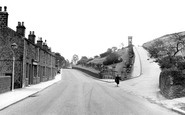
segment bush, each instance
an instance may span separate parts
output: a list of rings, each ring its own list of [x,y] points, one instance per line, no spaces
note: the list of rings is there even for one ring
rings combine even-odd
[[[167,57],[164,57],[160,59],[158,59],[158,63],[161,69],[165,69],[166,67],[166,69],[175,67],[179,68],[177,67],[181,68],[181,71],[184,67],[185,69],[185,67],[182,66],[185,65],[185,62],[181,61],[183,60],[183,57],[181,56],[173,56],[175,57],[169,56],[165,56]]]
[[[157,48],[149,48],[148,51],[150,55],[150,58],[158,58],[159,56],[158,57],[159,53],[158,55],[159,51]]]
[[[130,46],[129,50],[128,54],[129,52],[129,58],[133,58],[134,55],[133,46]]]
[[[158,60],[158,63],[161,69],[165,69],[166,67],[166,69],[174,67],[172,66],[176,64],[175,63],[173,59],[171,58],[173,57],[168,56],[166,57],[165,57],[161,59]]]
[[[184,70],[185,68],[185,61],[179,61],[181,62],[177,62],[177,68],[180,70]]]
[[[123,60],[119,60],[119,55],[116,53],[112,53],[108,55],[103,63],[105,65],[111,65],[112,64],[121,62]]]
[[[111,54],[112,52],[109,50],[101,54],[100,55],[101,58],[105,57]]]

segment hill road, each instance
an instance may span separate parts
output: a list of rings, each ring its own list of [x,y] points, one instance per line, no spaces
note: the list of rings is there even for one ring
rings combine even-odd
[[[151,103],[145,99],[125,92],[121,87],[116,87],[117,84],[104,82],[94,79],[90,76],[83,73],[79,71],[71,69],[62,69],[62,80],[44,90],[25,99],[1,111],[0,110],[0,115],[177,115],[177,113],[173,112],[162,107],[158,105]]]

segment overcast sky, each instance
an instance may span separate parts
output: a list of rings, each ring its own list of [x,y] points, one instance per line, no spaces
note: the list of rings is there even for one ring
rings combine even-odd
[[[0,0],[0,6],[6,6],[9,14],[9,21],[8,26],[15,30],[17,25],[17,21],[24,21],[26,28],[26,38],[30,30],[31,31],[35,31],[37,38],[41,37],[45,40],[47,40],[48,46],[52,48],[52,51],[61,53],[65,58],[71,60],[74,53],[80,56],[79,57],[83,56],[94,57],[94,56],[104,52],[109,48],[114,46],[119,47],[121,43],[127,44],[127,40],[128,36],[133,36],[133,43],[136,45],[140,45],[148,41],[161,36],[172,33],[177,32],[185,31],[185,0]]]

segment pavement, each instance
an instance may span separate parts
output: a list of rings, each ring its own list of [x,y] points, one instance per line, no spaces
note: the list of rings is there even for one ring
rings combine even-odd
[[[54,84],[61,80],[62,76],[63,75],[59,74],[55,76],[55,79],[49,81],[38,83],[40,84],[31,85],[27,87],[18,89],[15,89],[15,90],[0,94],[0,111],[20,101],[25,99],[30,96],[35,94],[36,93],[37,93]]]

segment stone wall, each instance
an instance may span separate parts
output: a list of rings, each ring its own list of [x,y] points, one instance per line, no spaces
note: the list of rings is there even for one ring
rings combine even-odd
[[[183,73],[178,70],[168,69],[169,70],[165,70],[160,73],[159,86],[161,94],[167,98],[170,99],[181,97],[185,96],[185,75],[181,74]]]
[[[9,76],[0,76],[0,93],[3,93],[11,90],[11,77]]]
[[[73,66],[72,69],[76,69],[81,71],[85,73],[94,77],[102,79],[102,76],[98,73],[94,72],[84,68],[76,66]]]
[[[24,42],[21,36],[19,35],[13,30],[7,27],[0,31],[0,75],[12,75],[13,65],[13,51],[15,54],[15,84],[15,88],[19,88],[23,85],[19,83],[23,82],[21,81],[23,80],[19,77],[22,77],[23,70],[22,69],[23,54]],[[16,49],[12,49],[11,46],[14,43],[16,43],[18,47]]]
[[[135,60],[135,54],[133,50],[133,45],[131,45],[126,48],[128,48],[127,53],[125,57],[125,61],[123,62],[126,62],[122,64],[124,64],[123,69],[121,73],[121,77],[122,75],[121,79],[123,80],[128,79],[132,77],[131,75],[132,73],[133,67]]]
[[[106,69],[108,70],[104,70],[100,72],[100,77],[101,75],[102,79],[114,79],[115,77],[114,78],[115,74],[115,73],[116,72],[111,69]]]

